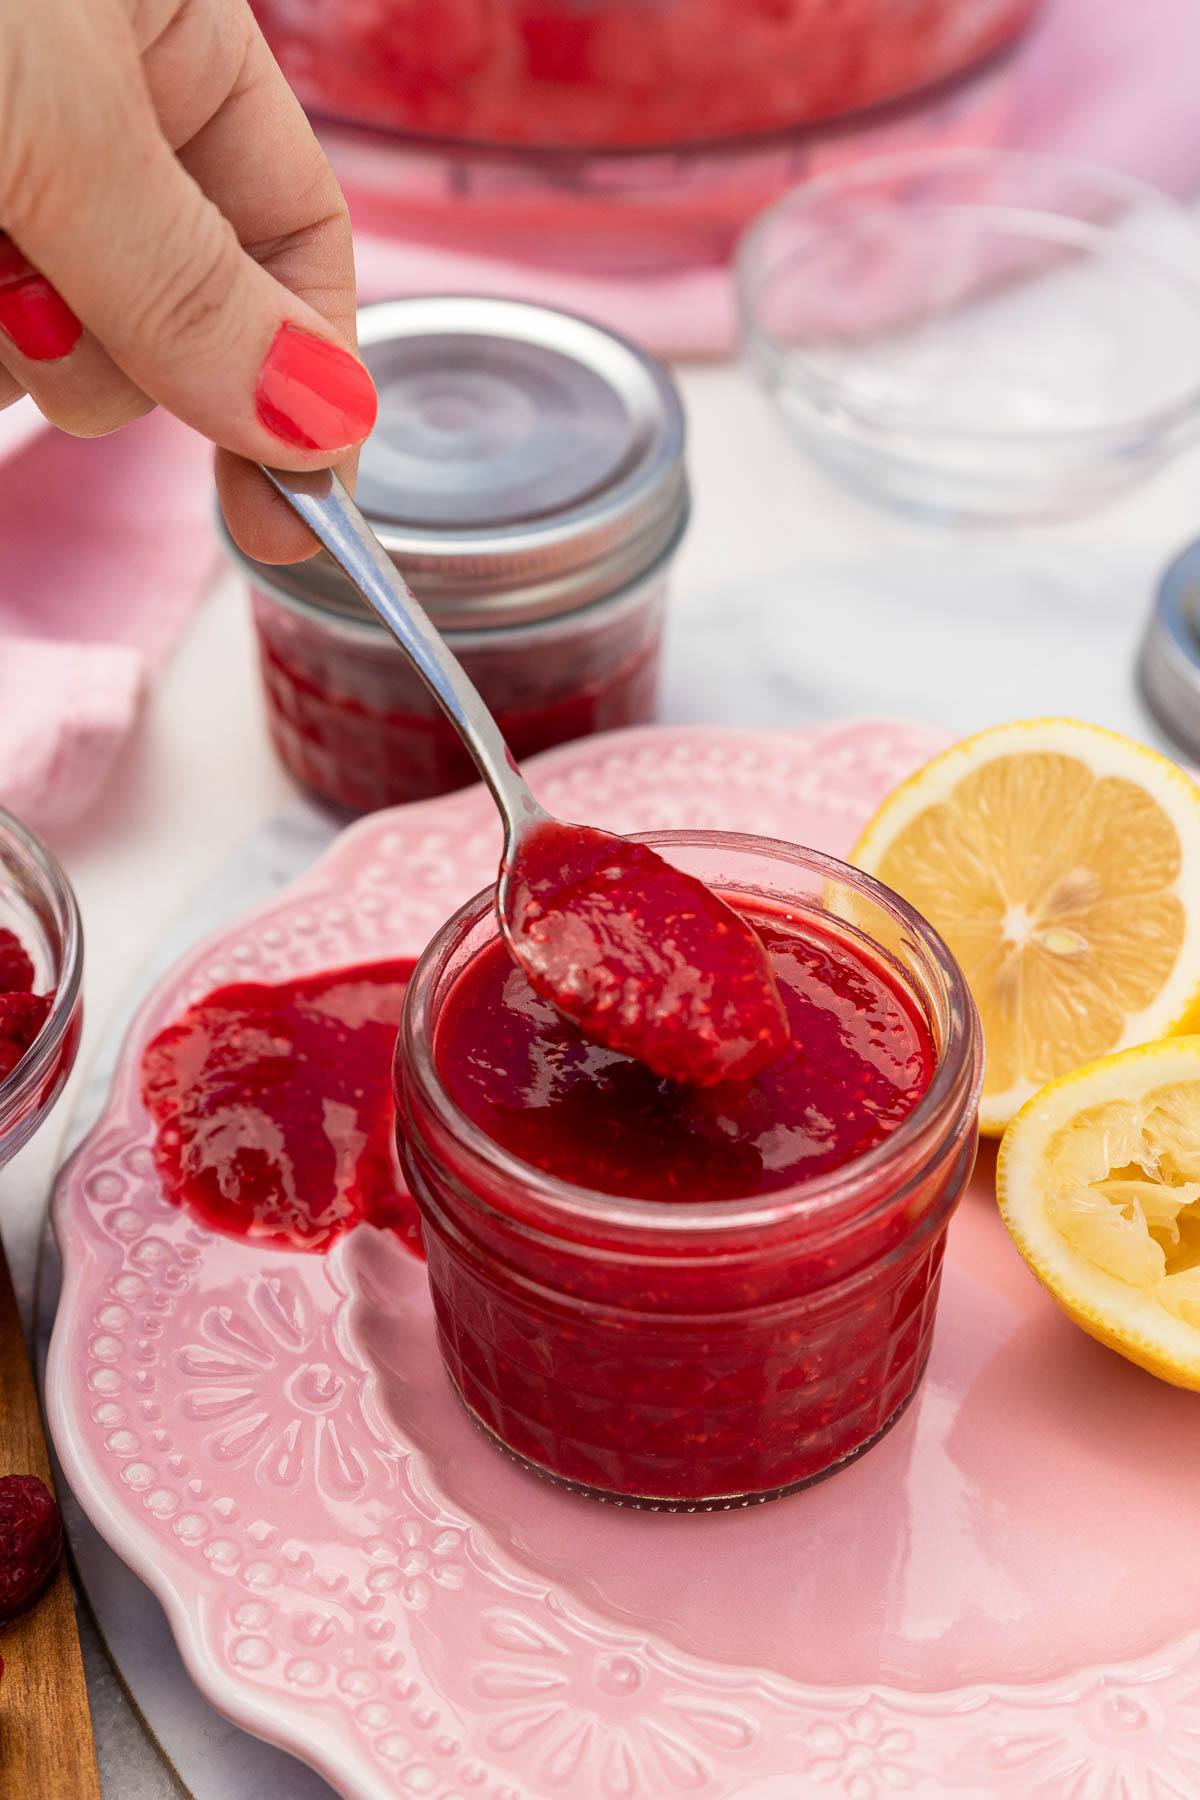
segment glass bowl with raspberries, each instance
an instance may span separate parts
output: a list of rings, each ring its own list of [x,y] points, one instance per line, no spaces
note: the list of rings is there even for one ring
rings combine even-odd
[[[82,1019],[81,987],[83,944],[78,908],[69,881],[54,855],[18,820],[0,809],[0,1166],[7,1162],[34,1132],[58,1096],[72,1068],[78,1048]]]
[[[690,0],[390,0],[251,0],[262,29],[294,90],[317,117],[411,138],[487,148],[623,151],[742,140],[856,116],[959,76],[1009,45],[1035,12],[1034,0]]]

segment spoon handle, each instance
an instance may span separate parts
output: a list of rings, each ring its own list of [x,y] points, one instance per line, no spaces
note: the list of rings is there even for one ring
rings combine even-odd
[[[497,723],[479,693],[413,594],[334,471],[292,472],[263,467],[263,471],[346,574],[393,635],[458,732],[502,812],[508,842],[514,841],[523,826],[544,813],[520,774]]]

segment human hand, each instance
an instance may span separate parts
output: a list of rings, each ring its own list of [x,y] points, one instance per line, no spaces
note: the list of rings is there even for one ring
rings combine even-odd
[[[269,53],[245,0],[0,0],[0,249],[0,409],[28,391],[47,418],[76,436],[105,434],[160,404],[215,442],[218,489],[230,530],[244,551],[265,561],[286,562],[311,554],[314,540],[252,464],[353,470],[353,450],[375,422],[376,396],[366,370],[355,355],[355,293],[349,222],[341,192],[305,117]]]

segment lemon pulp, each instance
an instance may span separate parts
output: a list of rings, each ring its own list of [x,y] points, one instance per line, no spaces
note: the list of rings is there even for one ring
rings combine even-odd
[[[1169,1083],[1134,1100],[1114,1101],[1084,1110],[1055,1133],[1046,1151],[1046,1215],[1067,1243],[1090,1264],[1151,1295],[1174,1316],[1200,1328],[1200,1081]]]
[[[1183,773],[1148,749],[1098,728],[1063,719],[1016,724],[979,734],[927,766],[885,801],[863,835],[852,859],[900,893],[938,929],[963,968],[983,1021],[988,1063],[980,1117],[984,1130],[999,1130],[1027,1098],[1048,1081],[1114,1050],[1188,1026],[1200,987],[1200,922],[1191,920],[1184,895],[1200,891],[1200,793]]]
[[[997,1195],[1002,1217],[1027,1264],[1076,1323],[1135,1362],[1177,1385],[1200,1389],[1200,1037],[1184,1035],[1126,1050],[1052,1083],[1029,1101],[1006,1130],[997,1164]]]

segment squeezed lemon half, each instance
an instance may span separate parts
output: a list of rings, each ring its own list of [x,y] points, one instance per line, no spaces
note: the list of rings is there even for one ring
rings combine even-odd
[[[1004,1135],[996,1167],[1000,1212],[1024,1259],[1070,1317],[1085,1330],[1154,1374],[1182,1387],[1200,1388],[1200,1036],[1186,1036],[1137,1047],[1096,1063],[1047,1086],[1022,1109]]]
[[[982,1131],[997,1134],[1032,1094],[1055,1078],[1113,1051],[1185,1030],[1200,1013],[1200,788],[1174,764],[1143,746],[1095,726],[1064,718],[1003,725],[969,738],[922,768],[883,802],[852,851],[851,861],[901,894],[938,929],[963,968],[983,1021],[988,1062],[979,1116]]]

